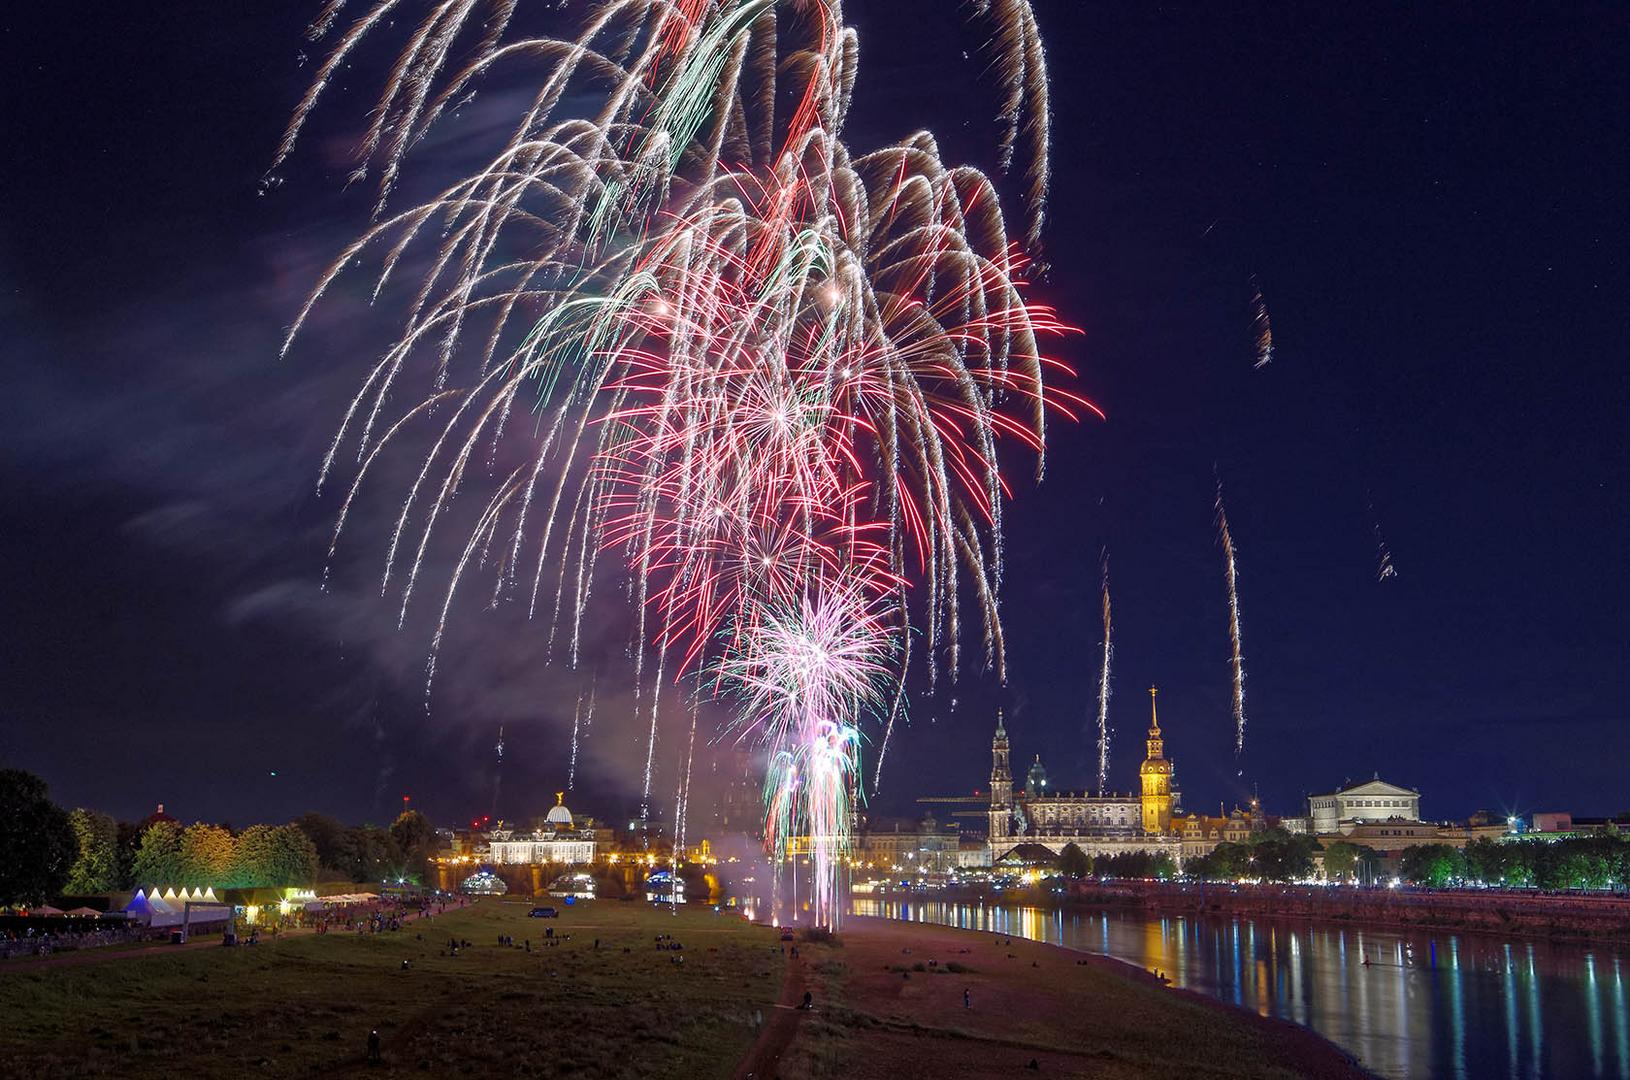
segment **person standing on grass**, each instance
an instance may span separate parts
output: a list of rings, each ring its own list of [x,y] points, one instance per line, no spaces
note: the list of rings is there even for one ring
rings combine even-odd
[[[965,1009],[971,1009],[971,990],[968,988],[964,988],[964,1001]]]

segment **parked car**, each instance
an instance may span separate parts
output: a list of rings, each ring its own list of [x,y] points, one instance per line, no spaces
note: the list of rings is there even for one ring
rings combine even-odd
[[[529,911],[529,917],[534,918],[558,918],[558,911],[555,907],[549,906],[535,907]]]

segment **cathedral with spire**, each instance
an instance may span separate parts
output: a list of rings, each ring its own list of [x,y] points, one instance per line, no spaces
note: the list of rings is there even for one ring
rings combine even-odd
[[[1009,738],[1000,712],[992,745],[992,770],[990,780],[989,843],[993,863],[1028,845],[1036,845],[1058,855],[1072,842],[1092,857],[1134,851],[1168,854],[1177,862],[1206,853],[1220,841],[1239,841],[1265,825],[1255,801],[1249,811],[1236,809],[1231,816],[1184,814],[1173,761],[1167,757],[1156,704],[1157,688],[1150,687],[1151,711],[1144,759],[1139,769],[1140,791],[1127,793],[1050,790],[1046,772],[1038,754],[1028,769],[1022,786],[1016,789],[1011,766]]]

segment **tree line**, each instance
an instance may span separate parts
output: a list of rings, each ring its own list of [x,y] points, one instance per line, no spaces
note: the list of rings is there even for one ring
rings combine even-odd
[[[1093,857],[1071,842],[1063,850],[1057,862],[1058,873],[1065,878],[1078,879],[1090,877],[1128,879],[1168,879],[1177,876],[1177,864],[1167,852],[1151,853],[1140,851],[1131,851]]]
[[[1183,876],[1204,880],[1224,880],[1253,879],[1271,881],[1287,881],[1304,879],[1312,874],[1316,844],[1310,837],[1291,835],[1280,828],[1253,834],[1245,843],[1222,842],[1206,855],[1189,860],[1182,870]],[[1116,879],[1171,879],[1179,876],[1178,866],[1170,853],[1134,851],[1092,857],[1072,842],[1064,848],[1056,864],[1057,872],[1064,877],[1074,879],[1092,877]]]
[[[1614,834],[1545,840],[1473,841],[1462,849],[1443,844],[1414,845],[1401,852],[1399,877],[1414,884],[1438,888],[1459,885],[1477,885],[1551,890],[1612,888],[1630,883],[1630,843]]]
[[[170,819],[144,824],[118,821],[106,813],[81,807],[68,811],[52,802],[43,779],[21,770],[0,770],[0,905],[37,905],[57,896],[85,896],[136,888],[199,887],[235,888],[307,886],[324,877],[355,882],[426,881],[436,845],[435,829],[419,811],[403,812],[389,827],[345,825],[330,817],[310,812],[285,825],[257,824],[238,830],[224,824],[200,822],[185,826]]]

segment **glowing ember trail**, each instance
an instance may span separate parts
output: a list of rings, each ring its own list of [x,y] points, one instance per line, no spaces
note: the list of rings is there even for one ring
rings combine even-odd
[[[1112,650],[1112,633],[1111,600],[1109,585],[1109,560],[1106,548],[1101,557],[1102,626],[1103,640],[1102,663],[1099,683],[1097,724],[1098,728],[1098,795],[1103,796],[1106,790],[1109,759],[1110,736],[1108,722],[1108,709],[1111,692],[1110,685]]]
[[[1010,236],[997,183],[975,168],[945,164],[931,132],[858,153],[842,137],[856,81],[859,42],[838,1],[624,0],[547,14],[573,28],[560,38],[521,33],[514,0],[433,3],[423,19],[389,18],[399,0],[379,0],[338,33],[291,121],[273,165],[291,155],[327,88],[366,38],[407,35],[368,118],[352,180],[378,179],[374,222],[324,272],[292,325],[284,352],[341,273],[358,273],[375,302],[400,304],[405,324],[363,378],[320,469],[320,482],[356,461],[334,530],[337,544],[356,496],[388,444],[411,441],[417,461],[386,543],[379,584],[405,622],[442,531],[455,530],[452,562],[435,610],[426,693],[458,588],[472,571],[493,572],[492,600],[513,595],[549,627],[540,651],[575,664],[600,554],[610,551],[626,573],[639,708],[649,708],[642,805],[649,809],[664,679],[693,680],[695,692],[739,702],[735,733],[767,749],[766,849],[784,854],[803,836],[814,854],[817,920],[835,922],[837,864],[849,839],[864,725],[881,726],[880,763],[915,649],[929,680],[958,673],[969,622],[997,679],[1006,673],[998,608],[1005,485],[997,470],[997,440],[1015,438],[1042,456],[1049,410],[1071,417],[1092,404],[1048,384],[1039,338],[1067,331],[1048,308],[1026,302],[1024,273],[1038,245],[1049,173],[1046,63],[1035,17],[1025,0],[982,0],[968,10],[990,35],[991,70],[1000,81],[1001,165],[1020,176],[1023,247]],[[531,74],[534,86],[489,157],[426,201],[401,209],[392,200],[411,163],[448,141],[425,137],[499,71],[507,81]],[[309,32],[315,41],[336,33],[338,0],[331,0]],[[675,801],[681,820],[689,799],[685,778]]]
[[[1229,605],[1229,628],[1231,645],[1232,705],[1236,729],[1235,754],[1243,753],[1246,720],[1244,708],[1244,673],[1241,649],[1241,635],[1237,580],[1237,566],[1236,553],[1223,500],[1222,486],[1219,474],[1217,479],[1216,512],[1216,525],[1225,556],[1225,572]]]
[[[1271,363],[1274,351],[1271,324],[1268,309],[1257,279],[1253,274],[1251,279],[1252,293],[1252,314],[1255,358],[1253,369],[1260,369]]]

